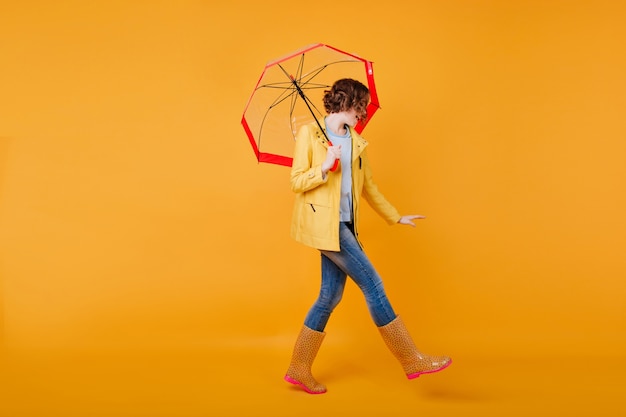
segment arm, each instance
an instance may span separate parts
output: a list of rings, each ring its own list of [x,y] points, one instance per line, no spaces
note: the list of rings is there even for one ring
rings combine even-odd
[[[341,146],[336,147],[332,146],[322,152],[318,150],[313,149],[314,143],[312,139],[313,132],[311,132],[310,126],[303,126],[299,131],[296,137],[296,142],[290,179],[292,191],[298,193],[307,191],[327,182],[328,178],[328,172],[333,165],[336,159],[340,158]]]
[[[415,227],[414,219],[424,219],[426,216],[418,215],[400,215],[396,209],[389,203],[378,189],[377,185],[373,182],[372,172],[365,152],[362,156],[364,160],[363,162],[364,168],[364,179],[363,196],[371,207],[390,224],[400,224]]]
[[[363,181],[363,189],[362,194],[364,198],[373,209],[378,214],[389,224],[396,224],[402,217],[393,205],[387,201],[383,194],[379,191],[377,186],[374,181],[372,176],[372,172],[366,152],[361,153],[364,176]]]

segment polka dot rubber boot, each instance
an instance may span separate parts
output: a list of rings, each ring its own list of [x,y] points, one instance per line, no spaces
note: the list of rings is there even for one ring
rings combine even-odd
[[[315,380],[310,369],[317,354],[326,333],[316,331],[304,325],[296,341],[290,365],[284,378],[289,383],[300,386],[305,391],[310,394],[321,394],[326,392],[326,387]]]
[[[413,379],[418,377],[422,374],[432,373],[440,371],[444,369],[450,365],[452,361],[449,357],[443,356],[429,356],[419,352],[399,315],[393,321],[384,326],[378,327],[382,337],[389,349],[400,363],[409,379]]]

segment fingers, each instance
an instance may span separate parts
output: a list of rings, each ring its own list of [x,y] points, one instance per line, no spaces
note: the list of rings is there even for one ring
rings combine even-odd
[[[341,145],[337,145],[339,146],[333,146],[328,148],[328,151],[333,155],[335,159],[340,159],[341,155]]]
[[[411,220],[419,219],[423,219],[426,217],[422,215],[404,215],[406,216],[402,216],[400,220],[398,221],[400,224],[409,225],[416,228],[416,224]]]

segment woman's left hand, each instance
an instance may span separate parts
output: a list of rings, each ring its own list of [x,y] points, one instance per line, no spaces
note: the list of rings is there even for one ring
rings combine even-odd
[[[397,223],[399,224],[408,225],[414,227],[416,226],[413,220],[418,219],[425,219],[425,216],[419,215],[405,215],[400,218]]]

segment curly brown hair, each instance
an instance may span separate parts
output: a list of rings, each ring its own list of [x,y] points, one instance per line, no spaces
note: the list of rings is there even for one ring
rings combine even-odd
[[[335,113],[355,109],[357,113],[357,117],[361,120],[367,119],[367,108],[370,98],[369,89],[359,81],[352,79],[346,78],[338,80],[334,83],[330,90],[325,90],[323,100],[324,106],[327,113]]]

